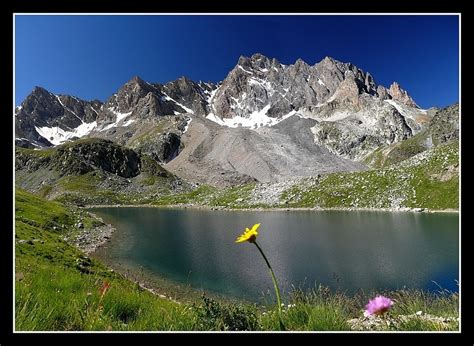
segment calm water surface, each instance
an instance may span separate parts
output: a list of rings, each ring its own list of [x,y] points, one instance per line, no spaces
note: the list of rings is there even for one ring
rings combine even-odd
[[[288,291],[292,285],[308,288],[320,283],[335,289],[342,289],[352,293],[360,289],[367,290],[395,289],[405,287],[438,290],[440,286],[453,291],[457,291],[458,269],[458,214],[431,214],[346,211],[267,211],[263,212],[235,211],[212,211],[180,209],[136,208],[96,208],[93,212],[118,228],[109,244],[98,253],[109,262],[118,263],[134,268],[142,267],[147,271],[180,284],[188,284],[194,287],[217,293],[255,300],[274,288],[264,262],[254,245],[249,243],[235,244],[234,240],[244,229],[258,222],[262,223],[258,240],[270,261],[284,291]]]

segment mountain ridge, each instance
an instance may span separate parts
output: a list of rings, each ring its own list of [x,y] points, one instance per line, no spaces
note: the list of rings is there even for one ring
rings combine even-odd
[[[283,65],[276,59],[257,53],[249,57],[241,56],[235,66],[220,83],[196,82],[184,76],[164,84],[147,82],[138,76],[133,76],[103,103],[99,101],[84,101],[73,96],[55,95],[42,88],[36,88],[15,111],[17,146],[36,148],[55,146],[82,137],[99,138],[112,141],[148,155],[179,177],[217,185],[237,184],[255,179],[264,182],[278,181],[294,177],[302,177],[325,173],[366,170],[366,159],[379,148],[406,140],[421,132],[427,127],[437,110],[422,110],[406,91],[396,81],[388,87],[377,84],[373,76],[349,62],[342,62],[328,56],[311,66],[300,58],[290,65]],[[203,138],[204,133],[211,137]]]
[[[283,65],[274,58],[270,59],[257,52],[250,57],[241,56],[237,64],[229,73],[225,79],[217,84],[193,81],[185,76],[163,84],[147,82],[135,75],[104,102],[97,100],[87,101],[70,95],[55,95],[41,87],[35,87],[16,110],[16,116],[24,123],[17,127],[17,137],[31,141],[35,145],[42,146],[57,145],[72,137],[63,136],[63,140],[57,140],[53,143],[39,133],[36,127],[58,127],[64,131],[71,131],[81,124],[73,119],[69,107],[59,104],[53,99],[71,98],[82,104],[83,109],[89,105],[96,114],[89,114],[81,120],[90,124],[97,120],[97,125],[77,134],[83,135],[94,131],[103,131],[116,126],[136,108],[143,111],[135,117],[157,116],[168,114],[172,115],[187,113],[208,116],[215,110],[219,118],[232,118],[236,116],[247,116],[258,108],[262,109],[264,106],[258,103],[248,105],[244,111],[233,113],[229,111],[236,99],[227,86],[233,84],[235,79],[245,79],[245,68],[251,68],[254,74],[259,66],[260,74],[270,72],[269,78],[275,77],[271,72],[283,73],[286,69],[293,78],[295,83],[304,83],[301,78],[310,76],[311,69],[318,71],[329,71],[330,77],[324,77],[325,81],[318,77],[317,86],[308,84],[314,95],[309,94],[300,99],[296,98],[296,107],[292,102],[271,107],[267,111],[269,117],[281,117],[283,112],[301,108],[303,104],[308,106],[320,104],[322,100],[337,93],[333,98],[350,99],[357,87],[357,94],[364,92],[370,95],[378,95],[382,99],[393,99],[413,107],[417,107],[412,98],[395,82],[388,88],[376,84],[372,76],[350,63],[343,63],[329,56],[312,66],[299,59],[292,65]],[[31,103],[44,98],[42,107],[48,106],[50,121],[45,121],[39,116],[34,119],[34,126],[27,119],[26,112],[30,119],[37,109],[31,109]],[[347,77],[354,80],[355,86],[349,81],[342,85],[341,91],[336,87],[347,78],[341,71],[353,71],[354,75]],[[259,84],[257,79],[249,79],[250,84]],[[259,88],[249,88],[257,95]],[[337,81],[327,81],[331,77]],[[241,89],[243,85],[237,85],[237,89]],[[65,115],[70,119],[62,120]],[[213,91],[217,91],[217,95],[212,95]],[[309,93],[307,89],[302,93]],[[329,89],[325,83],[330,84]]]

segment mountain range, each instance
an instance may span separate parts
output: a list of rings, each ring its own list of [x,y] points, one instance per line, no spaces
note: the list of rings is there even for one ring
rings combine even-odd
[[[104,103],[98,100],[86,101],[70,95],[57,95],[37,86],[15,110],[15,142],[18,147],[38,149],[59,146],[80,138],[97,138],[107,140],[131,149],[139,155],[148,155],[166,170],[187,182],[202,183],[218,186],[234,185],[251,181],[276,182],[288,179],[337,172],[361,171],[368,169],[366,162],[380,148],[407,140],[426,130],[438,110],[434,108],[426,110],[420,108],[409,94],[395,81],[388,87],[377,84],[371,74],[350,63],[344,63],[328,57],[311,66],[299,58],[293,65],[286,65],[260,54],[255,54],[250,57],[241,57],[225,79],[217,84],[193,81],[185,77],[164,84],[147,82],[136,76],[125,84]]]

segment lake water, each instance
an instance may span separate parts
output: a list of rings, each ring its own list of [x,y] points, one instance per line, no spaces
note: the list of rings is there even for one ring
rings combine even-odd
[[[265,292],[273,291],[272,282],[263,259],[254,245],[249,243],[234,244],[235,239],[247,227],[260,222],[258,242],[266,254],[284,291],[288,292],[292,285],[308,288],[320,284],[352,293],[360,289],[367,291],[408,287],[437,291],[439,286],[457,292],[458,268],[458,213],[440,213],[436,214],[351,211],[214,211],[182,209],[140,208],[95,208],[93,212],[118,228],[110,242],[98,253],[110,263],[122,264],[130,268],[141,268],[162,278],[208,291],[231,296],[256,300]]]

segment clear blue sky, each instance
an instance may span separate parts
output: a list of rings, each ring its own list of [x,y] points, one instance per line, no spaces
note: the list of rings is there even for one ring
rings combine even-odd
[[[248,56],[258,52],[287,64],[294,63],[298,57],[312,65],[328,55],[343,62],[350,62],[371,73],[378,84],[389,86],[395,79],[408,91],[421,107],[444,106],[458,101],[458,16],[46,16],[16,16],[15,36],[16,106],[38,85],[58,94],[69,94],[88,100],[96,98],[104,101],[135,74],[148,81],[164,83],[184,75],[192,79],[216,82],[222,80],[236,64],[240,55]]]

